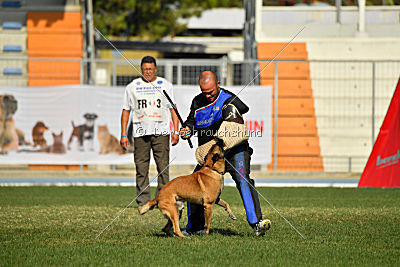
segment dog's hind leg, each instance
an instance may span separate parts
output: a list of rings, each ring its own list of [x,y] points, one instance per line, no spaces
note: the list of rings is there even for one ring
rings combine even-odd
[[[74,134],[74,130],[75,126],[74,127],[74,123],[72,120],[72,127],[73,129],[67,144],[67,148],[68,150],[72,149],[70,147],[70,145],[73,139]]]
[[[236,220],[237,219],[233,213],[231,209],[229,204],[225,201],[223,199],[219,198],[218,202],[216,204],[224,208],[227,212],[229,216],[232,220]]]
[[[185,237],[180,230],[179,223],[179,217],[177,212],[174,208],[174,210],[170,210],[167,215],[173,226],[174,232],[177,236],[186,238]]]
[[[209,233],[210,228],[211,224],[211,218],[213,207],[213,203],[209,204],[204,203],[205,212],[204,212],[206,224],[206,229],[205,234],[208,235]]]
[[[180,230],[179,224],[179,220],[178,209],[175,201],[168,201],[167,203],[165,202],[159,202],[159,208],[164,215],[168,216],[173,225],[174,231],[175,234],[180,237],[185,237]]]
[[[179,221],[179,216],[177,211],[176,211],[170,215],[172,216],[170,217],[173,224],[174,229],[174,233],[180,237],[184,237],[185,239],[185,237],[180,230]]]

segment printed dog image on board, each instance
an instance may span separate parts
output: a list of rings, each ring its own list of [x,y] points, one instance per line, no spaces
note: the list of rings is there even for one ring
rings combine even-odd
[[[100,146],[100,149],[99,154],[108,154],[110,153],[123,154],[124,152],[119,143],[119,142],[116,137],[109,133],[108,127],[105,125],[99,125],[97,131],[97,135]]]
[[[33,147],[39,146],[43,148],[44,147],[46,147],[47,143],[45,138],[44,137],[44,132],[49,129],[45,124],[44,122],[40,121],[38,121],[32,129],[32,133]]]
[[[13,116],[17,110],[18,106],[17,101],[12,95],[2,94],[4,95],[0,95],[0,154],[6,154],[10,151],[14,150],[18,150],[18,146],[19,140]]]
[[[80,151],[84,151],[84,142],[86,139],[89,143],[89,149],[90,151],[94,151],[94,134],[95,120],[96,120],[98,116],[96,114],[92,113],[87,113],[82,116],[86,119],[85,123],[81,125],[75,126],[74,122],[72,120],[72,124],[73,130],[67,144],[68,148],[69,151],[70,149],[70,144],[75,136],[78,141],[78,147]]]
[[[209,233],[211,222],[211,217],[214,204],[218,204],[226,209],[230,217],[234,220],[236,219],[231,210],[229,204],[221,199],[217,200],[222,190],[222,181],[225,168],[224,153],[222,147],[222,142],[217,142],[209,151],[206,157],[206,161],[200,170],[190,175],[178,177],[168,182],[160,191],[157,197],[153,200],[138,208],[140,214],[144,214],[157,205],[161,212],[169,219],[162,231],[172,236],[171,229],[173,228],[176,235],[180,237],[185,237],[180,230],[179,225],[179,221],[184,205],[184,201],[189,201],[196,204],[203,205],[205,210],[206,229],[205,234]]]
[[[66,153],[66,149],[64,144],[63,143],[63,132],[61,131],[58,135],[52,132],[53,140],[53,144],[37,150],[27,150],[25,149],[17,151],[19,152],[38,152],[49,153],[60,154],[64,154]]]
[[[18,136],[19,142],[18,142],[20,146],[23,145],[31,145],[31,143],[25,140],[25,136],[24,132],[19,129],[16,128],[16,131]]]

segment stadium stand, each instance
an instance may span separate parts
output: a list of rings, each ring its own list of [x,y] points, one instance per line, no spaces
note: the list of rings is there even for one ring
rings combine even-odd
[[[299,162],[289,157],[284,166],[282,154],[292,153],[288,146],[293,145],[293,151],[299,149],[312,155],[311,145],[316,145],[318,139],[319,155],[310,158],[322,158],[322,167],[325,172],[362,172],[386,112],[400,73],[400,34],[399,19],[400,10],[399,6],[366,6],[365,11],[365,29],[360,31],[358,6],[341,6],[339,16],[335,7],[325,4],[313,3],[309,5],[287,7],[269,6],[259,6],[259,18],[256,22],[259,59],[271,59],[275,54],[265,55],[264,50],[268,47],[276,53],[283,47],[286,42],[303,28],[301,34],[296,38],[297,44],[290,44],[277,60],[287,59],[293,61],[279,62],[278,81],[279,94],[278,117],[278,170],[291,170]],[[261,78],[261,83],[274,85],[273,65]],[[303,150],[297,142],[308,142],[310,146]],[[315,136],[314,142],[310,142],[310,136]]]
[[[4,45],[3,48],[3,52],[6,53],[8,52],[13,53],[13,52],[16,53],[22,52],[22,46],[20,45]]]
[[[22,68],[17,68],[19,67],[15,68],[5,67],[3,70],[3,74],[6,75],[22,75],[23,71],[22,73]]]
[[[376,138],[390,102],[400,71],[400,62],[391,62],[387,60],[400,59],[400,54],[398,50],[398,41],[387,39],[374,39],[373,43],[367,40],[347,40],[325,42],[317,41],[311,41],[307,42],[310,59],[326,60],[334,58],[339,62],[310,62],[312,86],[315,100],[315,106],[322,155],[324,159],[324,166],[326,171],[336,171],[338,166],[337,157],[353,158],[353,170],[362,171],[373,145],[372,136],[372,103],[373,85],[375,89],[375,117],[374,134]],[[373,66],[371,60],[378,60],[383,61],[375,63],[375,71],[373,74]],[[371,78],[375,76],[376,83],[373,84]],[[342,62],[346,60],[355,60],[348,62]]]
[[[0,84],[7,85],[28,85],[32,86],[49,85],[74,84],[80,83],[80,74],[81,70],[80,61],[83,56],[83,41],[81,8],[78,0],[31,0],[29,1],[1,1],[0,16],[0,67]],[[4,71],[5,68],[14,69],[19,67],[23,74],[19,75],[4,76],[10,71]],[[64,61],[59,59],[68,59],[72,61]]]
[[[82,59],[83,55],[83,39],[81,23],[81,12],[27,12],[27,23],[28,37],[27,42],[29,59],[38,59],[42,58],[51,59]],[[29,61],[28,68],[29,77],[28,84],[32,86],[80,84],[80,61],[45,61]]]
[[[3,1],[2,3],[2,7],[9,7],[7,8],[12,7],[17,8],[22,6],[21,2],[19,1]]]
[[[278,141],[277,170],[285,170],[323,171],[323,167],[320,149],[314,106],[313,92],[311,86],[309,62],[280,62],[278,65],[278,75],[279,79],[278,86],[279,90],[278,101]],[[287,59],[308,60],[308,55],[305,43],[294,43],[279,56],[281,60]],[[257,53],[259,59],[267,59],[271,60],[285,44],[283,43],[259,43]],[[261,84],[274,86],[274,76],[275,64],[261,73]],[[260,63],[260,69],[263,69],[267,63]],[[274,133],[273,131],[272,147],[274,143]],[[275,107],[274,93],[273,94],[273,104]],[[272,163],[267,168],[272,169]]]
[[[279,90],[278,105],[278,170],[304,170],[345,171],[347,165],[352,171],[361,172],[364,166],[373,145],[372,130],[373,122],[375,139],[383,120],[400,72],[400,61],[389,62],[394,59],[400,59],[400,54],[397,49],[399,42],[394,40],[375,38],[373,42],[367,39],[355,40],[308,40],[303,43],[293,43],[280,55],[279,60],[307,60],[309,61],[278,62],[278,86]],[[258,59],[271,59],[286,43],[258,43]],[[261,75],[261,84],[274,86],[274,63],[270,68],[265,70]],[[374,120],[372,119],[373,89],[375,87]],[[260,69],[267,64],[261,62]],[[375,76],[375,84],[372,83]],[[271,163],[269,170],[273,167]]]
[[[2,28],[5,29],[9,30],[16,29],[18,30],[22,28],[22,27],[21,23],[17,22],[5,22],[2,24]]]
[[[0,20],[1,25],[0,32],[0,85],[8,85],[23,86],[27,85],[27,66],[26,61],[27,57],[26,48],[26,27],[24,27],[24,15],[20,12],[21,2],[19,1],[2,1],[1,5]]]

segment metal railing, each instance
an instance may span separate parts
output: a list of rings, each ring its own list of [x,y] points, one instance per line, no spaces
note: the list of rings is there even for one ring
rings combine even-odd
[[[319,147],[325,171],[361,172],[369,155],[391,99],[400,73],[400,61],[293,60],[277,60],[261,73],[261,84],[268,84],[274,87],[274,124],[273,134],[275,138],[272,145],[273,155],[280,155],[278,141],[284,137],[297,136],[307,138],[311,136],[299,134],[306,128],[294,125],[279,125],[280,119],[292,116],[296,114],[282,114],[281,105],[287,105],[291,103],[312,103],[314,109]],[[17,86],[40,85],[69,83],[124,86],[140,74],[125,61],[121,60],[95,59],[95,61],[83,60],[75,60],[35,59],[0,57],[0,85],[13,85]],[[212,70],[216,72],[223,86],[240,85],[245,86],[255,74],[251,72],[250,64],[264,64],[269,61],[231,61],[225,57],[218,59],[158,59],[158,75],[164,77],[177,85],[196,85],[201,71]],[[21,69],[15,74],[6,75],[4,69]],[[278,159],[273,157],[273,170],[279,170]],[[89,63],[93,71],[90,75],[85,71]],[[304,94],[307,90],[311,91],[311,95]],[[291,86],[299,86],[299,88],[288,88]],[[139,59],[133,59],[138,65]]]

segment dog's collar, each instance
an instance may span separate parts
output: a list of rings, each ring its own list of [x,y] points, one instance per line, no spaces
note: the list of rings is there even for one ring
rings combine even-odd
[[[214,169],[207,165],[204,166],[207,167],[211,170],[216,172],[221,175],[223,175],[225,174]]]

